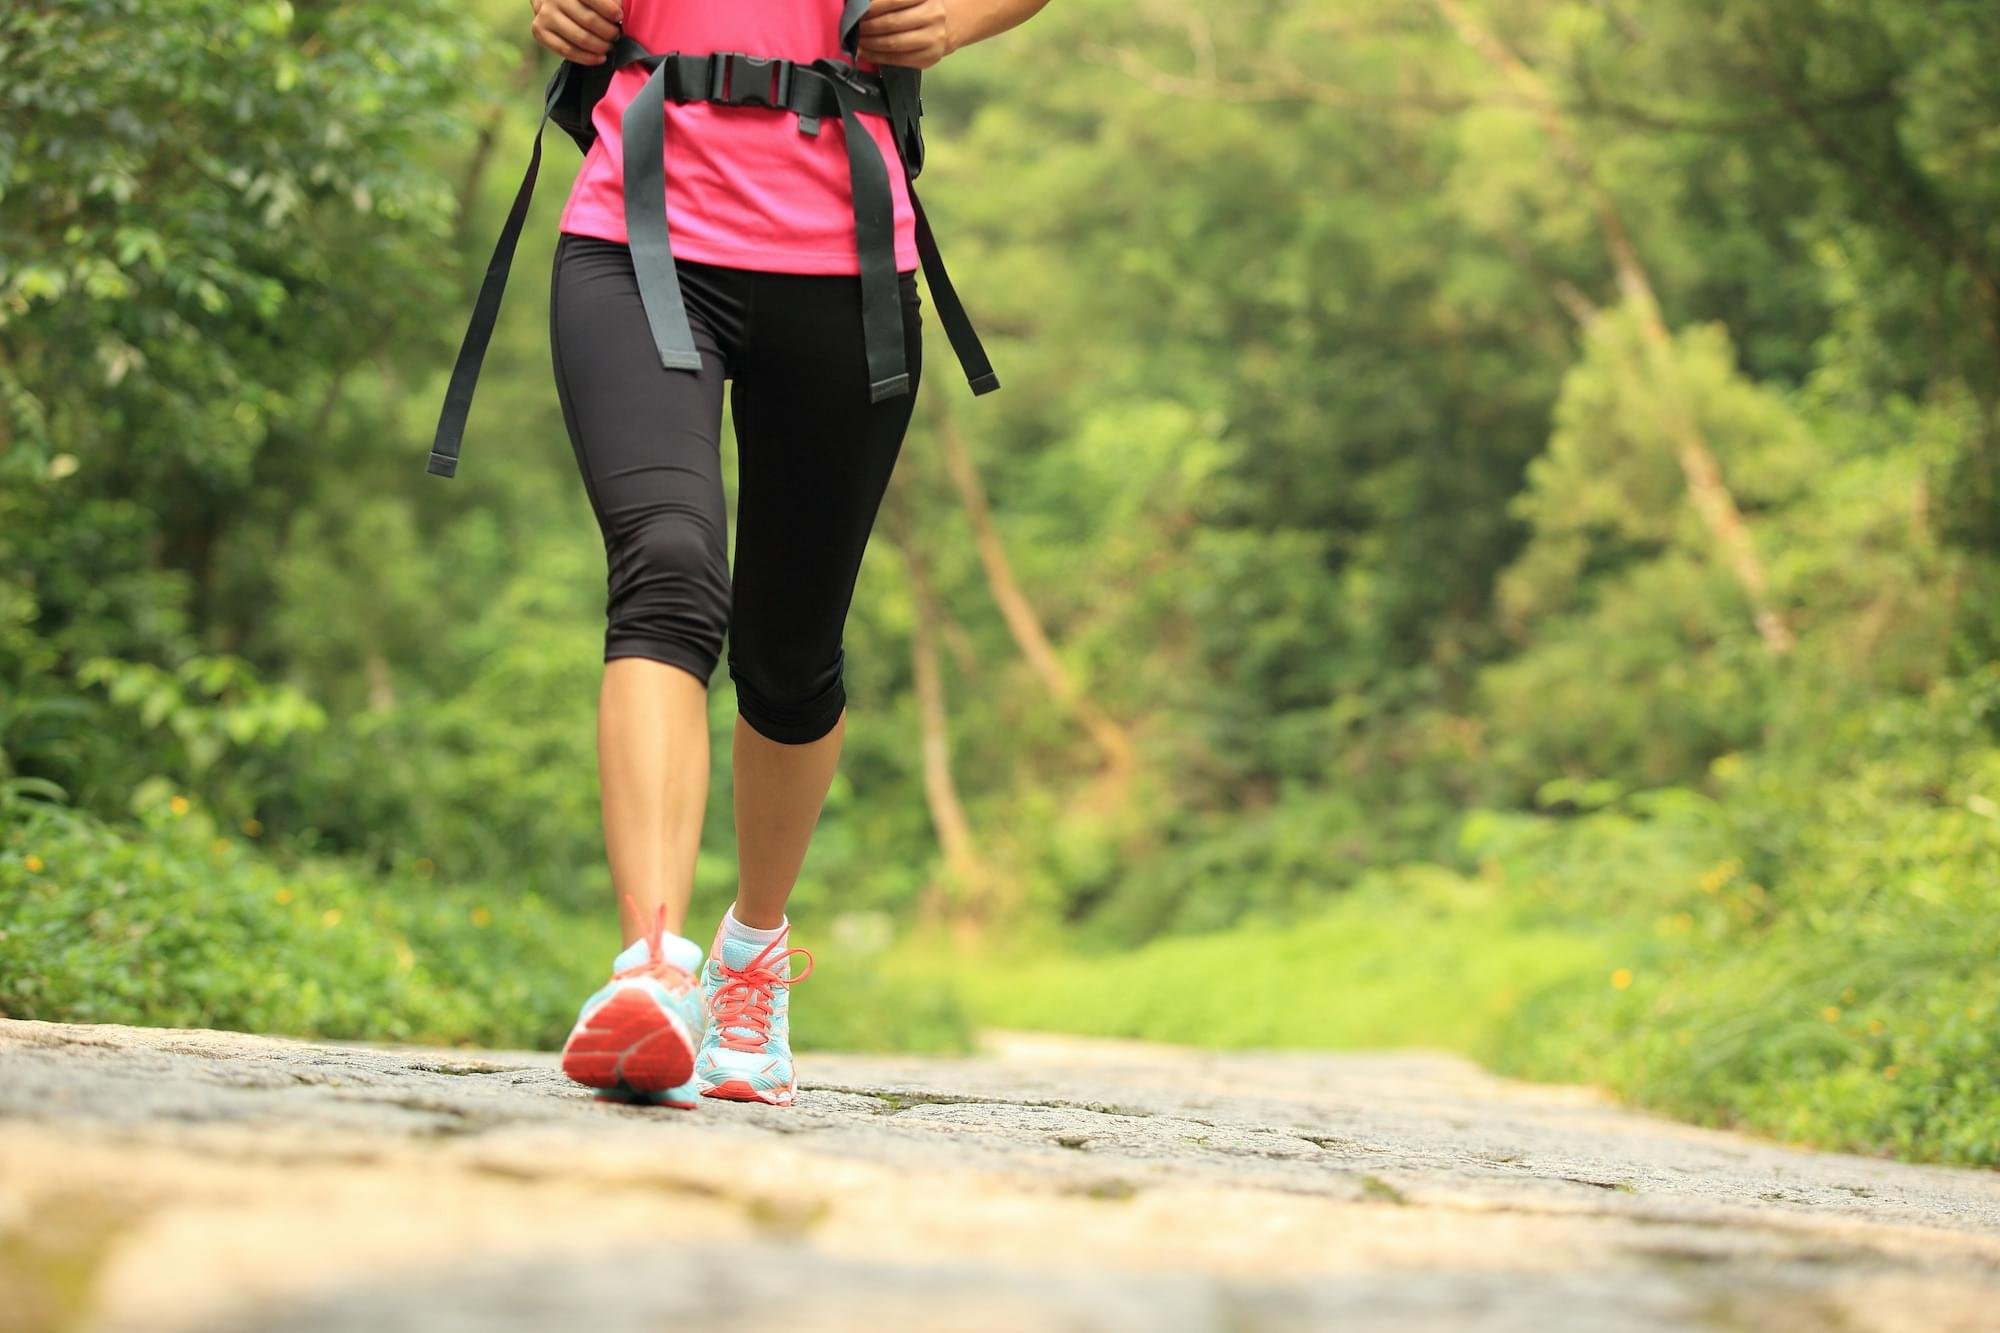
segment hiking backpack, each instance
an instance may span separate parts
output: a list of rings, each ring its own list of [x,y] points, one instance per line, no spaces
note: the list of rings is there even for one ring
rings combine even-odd
[[[797,116],[799,132],[816,136],[827,116],[841,119],[853,193],[862,302],[862,330],[873,402],[910,392],[894,251],[893,198],[887,164],[859,116],[872,113],[887,116],[913,208],[919,257],[938,317],[976,395],[998,388],[997,378],[946,272],[913,182],[922,169],[920,71],[895,65],[864,73],[853,62],[830,59],[802,62],[732,52],[654,53],[621,34],[602,63],[591,67],[564,60],[548,82],[528,166],[498,238],[452,372],[428,463],[427,471],[447,478],[455,474],[470,404],[540,169],[543,131],[551,120],[587,153],[597,139],[592,115],[616,71],[635,64],[651,71],[646,83],[625,109],[622,128],[624,201],[628,238],[643,306],[663,368],[700,369],[673,264],[665,205],[664,108],[667,101],[765,107]],[[858,26],[869,0],[842,0],[841,46],[850,58],[858,51]]]

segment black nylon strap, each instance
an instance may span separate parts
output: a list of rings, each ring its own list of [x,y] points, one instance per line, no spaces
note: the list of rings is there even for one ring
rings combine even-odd
[[[921,72],[912,68],[885,65],[879,73],[885,96],[886,111],[909,182],[917,179],[923,169],[925,150],[921,129]]]
[[[858,51],[858,25],[870,6],[870,0],[844,0],[843,9],[838,29],[841,46],[852,56]]]
[[[829,74],[841,114],[856,225],[857,253],[862,302],[863,342],[868,367],[870,402],[879,402],[911,391],[904,344],[904,323],[895,258],[893,200],[886,164],[872,134],[860,119],[859,89],[848,81],[851,70],[826,60],[811,67]]]
[[[998,389],[999,381],[967,313],[948,275],[926,214],[912,184],[909,191],[915,222],[917,248],[936,311],[975,396]]]
[[[663,59],[624,110],[622,122],[624,184],[622,191],[629,246],[640,296],[662,367],[698,371],[702,365],[693,340],[672,255],[666,208],[666,186],[664,176],[664,88],[675,63]]]
[[[493,251],[450,379],[427,465],[428,473],[446,477],[455,475],[466,423],[483,360],[491,340],[514,255],[526,219],[542,157],[542,136],[551,112],[562,95],[571,66],[566,63],[557,69],[547,88],[543,116],[536,129],[530,160]]]

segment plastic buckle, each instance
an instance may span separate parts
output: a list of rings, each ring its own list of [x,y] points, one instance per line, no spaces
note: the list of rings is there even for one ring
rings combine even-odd
[[[766,58],[734,53],[729,53],[718,60],[718,86],[713,89],[715,100],[731,106],[753,105],[774,108],[785,107],[790,91],[791,62],[780,58]]]

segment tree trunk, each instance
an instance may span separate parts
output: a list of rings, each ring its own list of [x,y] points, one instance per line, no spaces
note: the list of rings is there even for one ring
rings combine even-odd
[[[1454,29],[1534,110],[1557,155],[1590,198],[1622,296],[1639,314],[1646,355],[1641,369],[1661,388],[1661,400],[1667,411],[1666,428],[1674,446],[1692,506],[1749,603],[1756,627],[1770,653],[1783,656],[1795,646],[1792,632],[1770,602],[1766,576],[1744,520],[1680,382],[1675,350],[1653,287],[1610,194],[1597,179],[1556,100],[1539,74],[1473,18],[1461,0],[1432,0]]]
[[[948,472],[973,529],[975,544],[990,590],[1017,647],[1060,708],[1082,726],[1105,757],[1107,783],[1121,787],[1135,765],[1135,749],[1126,730],[1083,695],[1056,654],[1037,612],[1015,579],[1002,540],[993,521],[983,485],[948,408],[940,407],[935,416],[937,435]]]
[[[939,654],[941,611],[930,582],[928,565],[907,510],[902,483],[892,487],[890,514],[893,538],[901,552],[910,577],[914,610],[911,642],[912,668],[920,723],[922,782],[926,803],[945,863],[945,881],[964,887],[976,884],[982,877],[976,843],[953,777],[950,753],[948,711]],[[946,882],[934,881],[925,891],[920,912],[931,923],[942,925],[953,915]]]

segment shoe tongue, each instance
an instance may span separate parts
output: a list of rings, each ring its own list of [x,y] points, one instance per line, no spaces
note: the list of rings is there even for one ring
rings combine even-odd
[[[783,952],[785,946],[782,937],[776,945],[731,939],[725,935],[720,944],[721,961],[730,968],[740,970],[746,967],[768,948],[774,956]],[[790,977],[790,960],[786,959],[777,965],[781,976]]]

